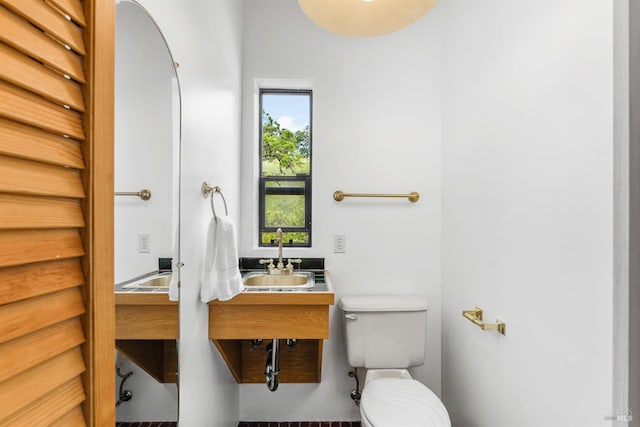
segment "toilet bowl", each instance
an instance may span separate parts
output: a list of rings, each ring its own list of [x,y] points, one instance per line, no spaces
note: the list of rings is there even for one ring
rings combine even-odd
[[[368,370],[360,404],[361,422],[364,427],[452,427],[447,410],[436,394],[420,382],[412,378],[408,371],[386,369],[382,370]]]
[[[381,296],[345,296],[341,298],[340,307],[344,313],[344,322],[347,357],[349,364],[354,367],[362,367],[368,369],[360,402],[361,423],[366,427],[451,427],[451,422],[446,409],[438,397],[427,387],[412,377],[406,368],[423,365],[425,359],[427,308],[426,302],[419,296],[379,295]]]

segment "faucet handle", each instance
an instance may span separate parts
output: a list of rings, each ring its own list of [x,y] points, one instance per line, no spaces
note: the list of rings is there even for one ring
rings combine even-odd
[[[270,270],[276,267],[274,266],[273,262],[273,259],[261,259],[258,261],[260,265],[268,264],[267,267]]]
[[[288,270],[293,271],[294,267],[294,264],[300,264],[302,263],[302,259],[288,259],[288,263],[286,267]]]

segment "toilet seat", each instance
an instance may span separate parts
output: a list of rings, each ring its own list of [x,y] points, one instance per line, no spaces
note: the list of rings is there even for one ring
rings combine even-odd
[[[421,383],[412,379],[388,378],[379,378],[368,382],[364,388],[361,401],[361,412],[366,424],[376,427],[451,427],[450,419],[447,411],[440,399],[431,390]]]

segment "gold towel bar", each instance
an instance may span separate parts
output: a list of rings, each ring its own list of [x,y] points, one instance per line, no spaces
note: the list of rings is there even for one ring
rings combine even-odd
[[[143,189],[137,192],[114,192],[115,196],[135,196],[139,197],[143,200],[149,200],[151,197],[151,191],[147,189]]]
[[[478,326],[483,330],[494,330],[498,332],[503,335],[507,334],[506,333],[506,324],[498,320],[496,322],[498,323],[483,323],[483,310],[479,307],[476,306],[474,310],[466,310],[462,312],[463,317],[464,317],[473,323]]]
[[[345,193],[340,190],[336,190],[333,195],[334,200],[338,201],[342,201],[346,197],[373,197],[396,198],[408,198],[409,201],[414,203],[418,201],[420,196],[418,192],[412,192],[408,194],[382,194],[360,193]]]

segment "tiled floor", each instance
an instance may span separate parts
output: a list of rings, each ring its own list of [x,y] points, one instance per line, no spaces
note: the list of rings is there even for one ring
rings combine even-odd
[[[168,422],[117,422],[115,427],[177,427],[177,422]]]
[[[240,422],[237,427],[361,427],[361,422],[330,422],[325,421],[321,422]]]
[[[253,421],[249,422],[245,421],[241,421],[238,427],[360,427],[360,421],[279,421],[275,422],[259,421]],[[167,421],[140,421],[138,422],[116,423],[116,427],[177,427],[178,423]]]
[[[329,422],[323,421],[325,422],[240,422],[237,427],[361,427],[361,422]],[[115,427],[177,427],[177,422],[117,422]]]

